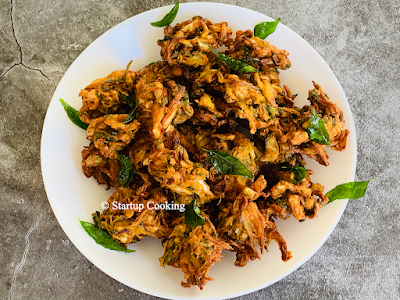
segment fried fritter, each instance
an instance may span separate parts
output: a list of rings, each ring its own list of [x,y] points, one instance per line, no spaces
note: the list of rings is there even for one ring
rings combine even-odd
[[[168,132],[173,130],[174,126],[183,123],[192,117],[193,113],[193,109],[190,104],[188,95],[185,87],[177,83],[173,80],[169,78],[168,74],[173,78],[182,74],[182,70],[178,67],[172,68],[161,63],[155,63],[138,72],[139,78],[135,86],[135,95],[139,106],[137,112],[139,122],[143,123],[143,130],[150,131],[155,140],[159,139],[163,136],[164,132]]]
[[[235,59],[239,59],[263,71],[277,69],[288,69],[292,65],[287,57],[290,54],[285,50],[280,50],[266,41],[254,36],[251,30],[245,31],[237,31],[235,40],[232,40],[225,44],[229,49],[225,52]]]
[[[102,155],[111,158],[118,159],[117,151],[118,151],[126,147],[134,137],[139,128],[140,124],[137,120],[134,120],[130,123],[124,125],[124,121],[128,116],[128,114],[117,114],[113,115],[107,115],[91,120],[87,129],[87,138],[93,143],[95,148],[99,149]]]
[[[93,143],[90,143],[89,147],[86,147],[82,152],[82,168],[83,172],[88,179],[92,176],[96,179],[99,184],[106,184],[108,190],[112,186],[114,187],[119,185],[118,178],[120,170],[121,170],[119,161],[115,159],[104,156],[101,154],[99,149],[96,149]]]
[[[161,46],[161,57],[171,65],[182,65],[195,68],[206,65],[209,60],[207,53],[211,52],[208,47],[216,48],[228,42],[229,38],[232,33],[228,27],[226,22],[215,24],[208,20],[198,16],[197,16],[192,19],[176,25],[172,28],[169,24],[164,30],[164,39],[158,41],[158,45]],[[175,53],[176,58],[173,57]]]
[[[232,246],[235,252],[237,252],[237,258],[235,265],[240,266],[244,266],[249,259],[253,260],[260,257],[257,251],[257,247],[261,248],[262,253],[264,246],[264,229],[266,226],[266,220],[259,210],[256,204],[252,201],[259,197],[258,193],[247,187],[241,192],[233,203],[227,203],[221,207],[220,212],[216,221],[218,235],[225,241]]]
[[[113,195],[108,200],[109,208],[101,213],[97,213],[94,217],[97,226],[108,231],[112,238],[125,245],[136,242],[149,235],[159,239],[165,238],[169,235],[170,231],[167,220],[168,216],[166,211],[149,209],[147,208],[147,204],[150,200],[155,203],[164,203],[169,200],[159,189],[155,188],[146,193],[146,191],[151,185],[146,181],[143,186],[136,189],[119,187],[115,191]],[[119,209],[120,205],[124,205],[130,209]]]
[[[121,93],[125,95],[131,95],[136,78],[136,72],[125,70],[119,70],[113,72],[106,77],[94,81],[80,92],[79,96],[82,97],[82,106],[80,110],[80,119],[87,124],[93,119],[108,114],[114,114],[119,111],[126,112],[129,108],[128,103],[121,98]]]
[[[213,264],[219,261],[222,256],[222,249],[228,250],[232,248],[219,238],[213,224],[212,224],[207,216],[203,214],[205,220],[205,224],[194,229],[187,225],[183,224],[185,220],[181,220],[173,229],[164,246],[164,255],[160,259],[160,264],[165,267],[167,264],[176,268],[181,268],[185,275],[186,282],[182,281],[181,285],[185,287],[190,287],[196,284],[202,290],[204,285],[213,278],[209,277],[208,273]]]

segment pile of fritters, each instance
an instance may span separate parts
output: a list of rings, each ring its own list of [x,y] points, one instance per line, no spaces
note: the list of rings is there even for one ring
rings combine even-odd
[[[88,124],[87,137],[91,144],[82,151],[82,166],[84,174],[116,190],[109,200],[110,208],[94,215],[95,224],[108,231],[112,238],[126,245],[150,236],[160,239],[164,246],[164,255],[160,259],[161,265],[181,268],[185,275],[181,286],[190,287],[196,284],[201,290],[210,279],[208,272],[214,263],[220,261],[223,249],[236,252],[236,266],[245,266],[249,260],[260,259],[260,254],[273,240],[278,243],[284,261],[291,259],[291,254],[274,221],[278,217],[284,220],[291,215],[299,221],[316,217],[320,208],[329,201],[323,193],[324,186],[310,181],[311,169],[303,180],[297,182],[291,166],[305,167],[304,155],[327,167],[329,161],[325,146],[310,140],[307,130],[312,108],[323,120],[331,141],[330,148],[337,151],[344,150],[349,131],[342,128],[344,124],[342,111],[334,104],[317,84],[309,93],[310,106],[295,107],[294,96],[288,87],[280,85],[279,70],[291,67],[287,51],[281,50],[254,36],[252,31],[238,31],[234,40],[226,22],[215,24],[201,16],[173,26],[166,26],[164,39],[158,41],[163,60],[149,65],[136,72],[121,70],[95,81],[80,92],[83,104],[80,110],[80,119]],[[254,179],[222,174],[210,163],[206,149],[224,152],[239,158],[254,175]],[[171,202],[188,204],[196,198],[206,223],[195,228],[185,224],[185,214],[179,211],[153,210],[146,209],[146,202],[164,203]],[[259,69],[258,73],[236,74],[209,50],[226,46],[225,54]],[[117,152],[130,157],[137,171],[127,187],[120,186],[118,178],[121,167]],[[123,203],[144,204],[145,209],[140,212],[132,210],[112,210],[112,201]],[[122,123],[133,109],[126,101],[127,96],[136,99],[138,106],[135,119],[127,124]]]

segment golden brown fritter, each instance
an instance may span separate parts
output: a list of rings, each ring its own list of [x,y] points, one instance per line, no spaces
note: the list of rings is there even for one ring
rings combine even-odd
[[[143,186],[139,187],[135,190],[131,188],[118,187],[113,194],[108,200],[109,208],[101,213],[97,213],[94,218],[96,224],[99,228],[107,230],[113,239],[117,240],[121,243],[126,245],[140,240],[149,235],[159,239],[167,237],[170,231],[167,220],[168,216],[166,211],[160,210],[148,209],[147,203],[151,201],[155,203],[165,203],[169,199],[164,195],[160,189],[154,188],[149,190],[150,184],[146,181]],[[119,209],[126,207],[130,209]]]
[[[106,157],[101,154],[99,149],[95,148],[93,143],[90,143],[89,147],[86,147],[82,152],[82,170],[86,177],[89,178],[92,176],[97,180],[98,184],[106,184],[108,190],[112,186],[114,187],[119,185],[118,180],[119,173],[121,169],[119,161],[115,159]]]
[[[148,137],[139,140],[130,147],[129,155],[134,162],[137,170],[141,170],[146,172],[163,187],[168,189],[175,193],[177,197],[177,201],[181,203],[188,204],[192,201],[193,196],[196,195],[200,197],[200,204],[208,202],[215,198],[206,181],[209,175],[209,171],[189,159],[189,155],[185,147],[181,146],[179,139],[174,143],[170,142],[170,148],[167,148],[164,143],[153,143],[152,139]]]
[[[140,72],[143,76],[138,81],[135,87],[137,101],[139,106],[137,112],[138,116],[138,120],[144,124],[144,129],[150,131],[155,140],[160,139],[165,132],[173,131],[174,126],[183,123],[193,115],[193,109],[190,104],[188,95],[185,87],[171,80],[164,77],[152,76],[154,72],[161,72],[165,71],[167,67],[158,69],[159,65],[155,65],[144,72]]]
[[[252,201],[258,198],[260,194],[247,187],[238,196],[234,202],[226,203],[226,205],[221,205],[222,207],[216,221],[218,235],[225,241],[232,246],[237,253],[237,259],[235,265],[240,266],[244,266],[249,259],[253,260],[260,257],[257,251],[257,247],[261,249],[262,253],[264,246],[264,229],[266,226],[266,220],[259,210],[256,204]]]
[[[250,133],[255,134],[258,129],[266,128],[271,125],[274,121],[273,115],[271,110],[271,106],[267,98],[263,95],[262,91],[259,87],[255,86],[244,77],[240,78],[239,76],[231,74],[227,76],[225,86],[225,101],[234,105],[236,116],[241,119],[246,119],[249,124]]]
[[[322,90],[320,86],[314,83],[315,89],[309,91],[309,99],[311,102],[311,106],[305,106],[301,109],[295,108],[279,107],[274,111],[275,123],[259,132],[259,135],[265,137],[265,151],[260,161],[267,163],[280,163],[284,162],[294,154],[299,154],[306,155],[310,158],[315,160],[321,164],[327,166],[329,165],[329,156],[325,150],[326,146],[310,140],[307,130],[310,121],[311,111],[313,108],[322,119],[330,138],[330,148],[337,151],[345,150],[347,138],[349,131],[343,128],[344,124],[343,113],[336,104],[330,101],[326,94]],[[291,95],[290,90],[286,89],[286,94]]]
[[[144,164],[148,169],[149,174],[163,186],[171,190],[179,195],[178,200],[181,203],[189,204],[192,200],[194,195],[200,196],[199,204],[201,205],[215,198],[206,181],[209,175],[208,171],[191,161],[185,148],[180,145],[175,146],[173,150],[167,149],[160,145],[159,149],[155,149],[150,155],[148,159]]]
[[[313,82],[315,89],[309,92],[309,98],[308,98],[311,102],[311,107],[314,108],[317,113],[323,115],[323,120],[329,135],[331,143],[330,144],[330,148],[337,151],[342,151],[346,148],[347,137],[349,134],[349,130],[343,129],[344,125],[343,113],[341,109],[336,104],[332,102],[319,85]]]
[[[159,259],[162,266],[170,265],[176,268],[181,268],[185,275],[186,282],[182,281],[181,285],[185,287],[190,287],[196,284],[202,290],[204,285],[213,278],[209,277],[208,273],[213,264],[220,261],[223,249],[229,250],[231,247],[219,238],[213,224],[210,221],[207,215],[203,214],[206,223],[193,229],[189,225],[185,225],[183,220],[176,225],[167,240],[164,247],[164,255]]]
[[[237,31],[235,40],[229,42],[225,44],[229,49],[225,52],[235,59],[239,59],[261,70],[288,69],[291,65],[291,64],[288,58],[289,53],[285,50],[281,50],[258,37],[254,36],[251,30],[245,31]]]
[[[291,214],[296,220],[303,221],[307,218],[315,218],[318,214],[319,209],[328,203],[328,198],[323,193],[324,187],[320,184],[313,184],[309,176],[313,174],[311,170],[307,170],[306,177],[299,182],[296,181],[294,173],[290,168],[284,167],[280,167],[284,169],[275,169],[272,173],[277,182],[272,185],[266,194],[268,205],[273,203],[276,212],[274,213],[279,217],[286,219]]]
[[[182,65],[195,68],[200,66],[204,66],[208,63],[209,59],[207,54],[210,52],[209,47],[216,48],[228,42],[229,38],[232,33],[228,27],[226,22],[215,24],[208,20],[198,16],[197,16],[192,19],[176,25],[172,28],[169,24],[164,30],[165,39],[157,41],[160,47],[161,45],[161,57],[171,65]],[[177,58],[173,58],[175,54]]]
[[[124,125],[124,121],[128,116],[128,114],[116,114],[114,115],[107,115],[91,120],[87,129],[87,138],[93,143],[95,148],[99,149],[101,154],[106,157],[111,158],[118,159],[117,151],[118,151],[126,147],[134,137],[139,128],[140,124],[137,120],[134,120],[130,123]]]
[[[79,96],[82,97],[82,106],[80,110],[80,119],[87,124],[93,119],[108,114],[114,114],[121,110],[123,111],[129,109],[128,103],[127,103],[122,99],[121,94],[128,95],[132,94],[134,83],[136,79],[136,72],[124,70],[119,70],[113,72],[106,77],[94,81],[80,92]]]

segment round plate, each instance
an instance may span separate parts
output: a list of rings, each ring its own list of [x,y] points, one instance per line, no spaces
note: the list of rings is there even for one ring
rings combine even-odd
[[[85,131],[74,125],[67,117],[58,99],[62,98],[77,110],[81,107],[80,90],[98,78],[104,77],[116,69],[124,69],[129,60],[134,59],[130,70],[137,70],[152,62],[160,60],[160,48],[156,43],[157,39],[163,38],[163,29],[151,26],[150,22],[160,20],[173,6],[168,6],[145,12],[126,20],[105,33],[90,45],[72,64],[60,82],[50,103],[44,124],[41,147],[41,159],[43,179],[50,204],[62,228],[80,252],[105,273],[128,286],[151,295],[173,299],[218,299],[239,296],[265,287],[281,279],[299,267],[316,252],[329,236],[344,211],[347,201],[337,201],[321,209],[318,218],[300,223],[292,218],[285,221],[277,221],[280,231],[293,255],[292,259],[285,263],[281,261],[281,256],[276,243],[272,242],[269,251],[262,256],[262,260],[252,261],[242,268],[234,266],[235,254],[225,251],[221,262],[214,265],[209,274],[215,279],[207,284],[202,292],[196,286],[189,289],[180,286],[184,274],[180,269],[160,267],[158,258],[163,255],[163,248],[159,240],[149,237],[128,247],[138,250],[134,253],[124,253],[108,250],[95,243],[80,226],[79,219],[92,222],[91,213],[101,211],[100,204],[112,194],[112,190],[105,192],[105,186],[99,186],[93,178],[87,179],[81,171],[81,151],[88,143]],[[330,97],[344,112],[346,127],[351,131],[346,152],[328,151],[330,158],[330,167],[323,167],[312,161],[308,162],[307,167],[314,170],[313,181],[323,184],[327,191],[338,184],[354,180],[356,157],[355,131],[350,109],[342,89],[330,68],[313,48],[289,28],[280,23],[276,31],[266,39],[271,43],[288,51],[292,66],[288,71],[281,71],[281,83],[290,87],[293,93],[298,95],[296,101],[297,107],[307,103],[308,90],[313,89],[312,80],[316,81]],[[273,20],[262,14],[236,6],[213,3],[183,3],[172,25],[199,15],[216,23],[226,21],[234,33],[238,30],[253,29],[258,22]]]

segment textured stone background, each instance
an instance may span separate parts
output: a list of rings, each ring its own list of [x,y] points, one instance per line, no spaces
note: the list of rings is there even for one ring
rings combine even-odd
[[[355,121],[358,147],[357,180],[375,179],[364,199],[349,203],[340,222],[328,240],[314,256],[299,269],[274,285],[237,299],[400,299],[400,218],[399,152],[400,128],[400,5],[398,0],[387,1],[337,0],[285,0],[228,0],[223,2],[249,8],[282,20],[315,48],[330,65],[348,97]],[[0,298],[8,299],[155,299],[116,282],[86,260],[69,241],[53,215],[43,187],[40,166],[40,135],[46,110],[56,86],[64,73],[77,56],[102,33],[129,17],[147,10],[172,3],[165,0],[138,1],[108,0],[98,1],[42,0],[0,0],[0,181],[2,193],[0,199]]]

